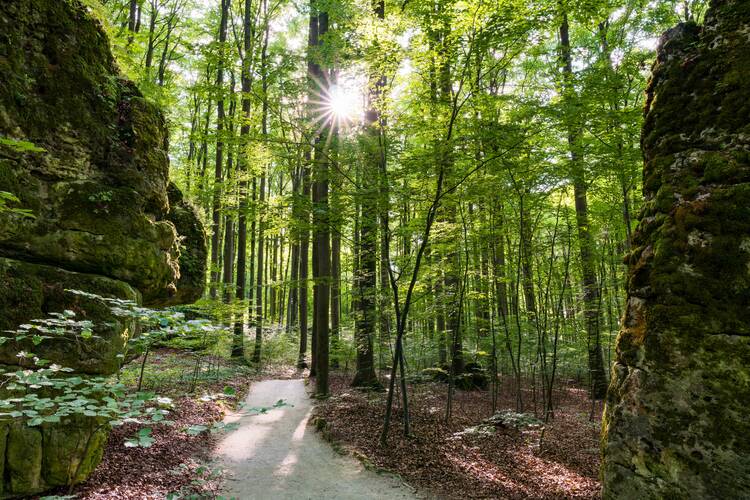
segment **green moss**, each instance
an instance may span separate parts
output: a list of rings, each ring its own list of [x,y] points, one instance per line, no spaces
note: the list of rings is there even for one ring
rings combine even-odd
[[[82,481],[89,475],[101,460],[107,437],[107,430],[98,423],[95,419],[78,417],[69,419],[61,425],[45,426],[44,433],[44,452],[42,468],[43,477],[48,486],[63,486]]]
[[[714,2],[706,18],[715,25],[700,31],[692,24],[671,32],[659,56],[651,82],[642,142],[646,161],[644,172],[644,189],[647,199],[634,240],[636,249],[629,258],[630,272],[628,283],[630,297],[638,300],[637,316],[630,307],[626,324],[617,341],[617,359],[603,424],[603,498],[736,498],[750,495],[750,439],[750,422],[746,417],[746,402],[750,400],[750,257],[746,242],[750,229],[750,154],[743,148],[750,114],[750,90],[746,84],[750,65],[750,40],[736,29],[750,23],[750,3],[736,1]],[[716,45],[716,36],[725,42]]]
[[[12,424],[9,431],[6,452],[6,476],[8,480],[9,492],[16,494],[27,494],[42,491],[43,487],[41,472],[43,450],[42,433],[38,428],[31,428],[21,424]]]
[[[20,350],[32,350],[42,357],[84,373],[111,374],[120,367],[117,355],[121,353],[129,337],[136,332],[136,325],[132,322],[113,316],[106,305],[98,301],[68,294],[65,289],[80,289],[101,295],[139,301],[139,294],[127,284],[99,276],[68,272],[52,267],[0,258],[0,331],[13,328],[34,318],[46,318],[50,312],[60,312],[66,309],[75,311],[79,318],[94,321],[96,337],[85,343],[48,340],[37,346],[19,345],[14,342],[7,342],[0,347],[0,362],[14,365],[17,361],[15,354]]]
[[[665,184],[658,190],[655,201],[654,209],[663,212],[668,212],[671,208],[675,202],[675,192],[673,187],[669,185]]]
[[[7,441],[9,430],[9,424],[0,422],[0,477],[5,477],[4,473],[5,471],[5,459],[6,455]],[[4,493],[5,486],[4,481],[0,481],[0,496]]]

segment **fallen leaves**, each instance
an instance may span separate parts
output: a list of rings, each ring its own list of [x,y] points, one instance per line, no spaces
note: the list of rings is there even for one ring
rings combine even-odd
[[[217,493],[220,485],[220,472],[204,464],[216,440],[216,436],[209,433],[190,435],[184,432],[184,428],[194,425],[209,426],[223,417],[223,407],[215,401],[203,402],[191,397],[183,397],[174,401],[175,411],[169,415],[170,424],[149,425],[151,442],[150,447],[125,447],[135,433],[142,432],[133,424],[128,424],[113,430],[109,438],[102,462],[89,479],[75,490],[78,499],[164,499],[170,492],[185,491],[211,497]]]
[[[543,427],[536,425],[496,425],[493,432],[481,426],[493,423],[490,399],[488,392],[456,392],[453,405],[453,415],[449,423],[445,422],[446,385],[440,384],[415,384],[410,386],[410,410],[412,433],[410,437],[403,437],[401,426],[402,410],[396,406],[387,446],[379,447],[378,440],[385,406],[383,393],[359,392],[348,387],[350,376],[334,375],[331,382],[333,396],[316,407],[316,414],[326,422],[327,435],[357,455],[366,457],[374,466],[392,471],[425,492],[447,498],[557,499],[562,498],[590,499],[599,498],[598,453],[599,421],[589,422],[590,403],[584,392],[565,389],[558,394],[555,419]],[[515,398],[508,389],[502,389],[498,410],[515,410]],[[535,422],[532,416],[505,412],[503,420]],[[472,427],[481,428],[487,432],[466,432]]]

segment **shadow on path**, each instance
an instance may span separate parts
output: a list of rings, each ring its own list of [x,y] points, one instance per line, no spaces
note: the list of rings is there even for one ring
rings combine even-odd
[[[366,470],[357,460],[338,454],[307,424],[312,410],[312,402],[306,393],[303,379],[290,380],[271,380],[254,383],[246,401],[248,407],[269,407],[282,398],[289,406],[273,409],[265,414],[252,416],[229,415],[226,422],[239,422],[239,428],[225,436],[217,446],[215,454],[229,475],[224,496],[242,499],[412,499],[416,496],[396,478]]]

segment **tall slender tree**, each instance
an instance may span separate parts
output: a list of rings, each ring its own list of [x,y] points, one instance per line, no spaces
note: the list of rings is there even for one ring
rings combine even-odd
[[[217,40],[218,51],[216,75],[217,112],[214,181],[212,209],[212,227],[210,264],[211,268],[210,279],[210,294],[213,299],[217,299],[217,288],[219,281],[219,265],[221,209],[223,190],[224,134],[225,119],[224,74],[226,56],[225,51],[230,0],[221,0],[219,26]]]
[[[316,372],[316,394],[323,396],[328,394],[330,311],[331,266],[329,196],[329,171],[331,131],[332,124],[330,120],[324,120],[314,140],[313,176],[312,185],[313,222],[314,326],[314,338],[313,343],[316,354],[315,366]],[[328,13],[323,10],[317,10],[318,24],[318,46],[317,59],[313,67],[313,79],[317,87],[317,93],[320,99],[330,99],[330,90],[323,64],[329,59],[325,53],[329,20]],[[318,9],[317,2],[313,1],[312,9]]]
[[[594,242],[589,219],[588,200],[588,188],[582,148],[580,142],[581,124],[575,122],[581,117],[575,103],[575,90],[573,86],[573,74],[568,15],[563,9],[559,32],[560,40],[560,55],[562,63],[562,89],[566,107],[565,111],[567,134],[574,193],[581,266],[584,310],[588,347],[588,361],[592,396],[597,399],[602,399],[606,395],[607,381],[602,352],[599,321],[600,315],[600,303],[599,290],[596,273],[596,258],[594,252]]]
[[[247,219],[250,195],[247,177],[248,153],[247,151],[251,126],[252,54],[253,54],[254,24],[252,0],[245,0],[244,4],[241,83],[242,94],[241,99],[242,110],[240,132],[240,154],[238,160],[238,183],[239,195],[238,236],[236,286],[236,297],[238,301],[246,300],[247,276]],[[244,358],[244,314],[239,314],[234,323],[234,332],[232,348],[232,357]]]
[[[383,215],[378,206],[379,196],[379,181],[382,169],[381,164],[384,160],[380,106],[382,106],[382,95],[386,82],[381,72],[374,69],[370,71],[367,108],[365,112],[362,146],[365,153],[360,178],[359,201],[361,208],[359,223],[358,251],[357,268],[354,277],[358,294],[355,328],[356,370],[352,385],[362,387],[372,387],[380,385],[375,372],[373,345],[373,339],[376,328],[377,280],[378,215]],[[384,21],[385,9],[384,0],[374,0],[373,5],[373,16],[380,22]]]

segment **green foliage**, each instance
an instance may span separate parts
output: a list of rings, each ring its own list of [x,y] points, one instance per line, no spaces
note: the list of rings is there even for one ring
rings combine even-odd
[[[65,418],[78,415],[97,419],[101,426],[117,426],[125,423],[156,424],[168,423],[166,418],[172,406],[171,399],[159,396],[155,393],[129,390],[127,386],[111,377],[96,377],[73,374],[73,370],[37,356],[34,352],[21,350],[17,354],[19,369],[5,368],[2,374],[6,379],[4,386],[4,398],[0,400],[1,416],[8,417],[32,427],[47,423],[59,423]],[[169,310],[156,310],[140,307],[133,301],[104,297],[77,290],[70,290],[66,292],[106,303],[115,316],[135,319],[141,324],[142,334],[131,341],[130,348],[146,353],[154,342],[166,336],[193,335],[197,331],[202,333],[223,331],[223,327],[213,325],[207,320],[185,320],[183,313]],[[4,342],[22,342],[31,340],[34,347],[49,342],[66,342],[85,343],[97,338],[95,324],[88,320],[78,320],[74,311],[66,310],[60,313],[52,312],[48,318],[36,319],[13,330],[6,331],[6,336],[0,338]],[[150,428],[145,427],[125,443],[129,447],[149,447],[153,442]],[[233,395],[230,387],[224,395]]]
[[[129,448],[136,447],[148,448],[152,445],[154,441],[154,437],[151,437],[152,429],[148,428],[142,428],[137,432],[135,436],[125,441],[124,445]]]
[[[169,105],[172,177],[209,222],[218,205],[219,232],[245,215],[249,241],[263,225],[267,252],[260,292],[252,275],[253,303],[234,298],[234,283],[220,283],[228,298],[206,305],[213,320],[228,324],[239,317],[245,328],[262,322],[263,362],[295,364],[299,339],[296,324],[281,326],[289,291],[302,285],[293,278],[291,254],[302,233],[313,229],[310,214],[322,214],[302,192],[302,169],[311,165],[309,145],[316,130],[336,121],[337,132],[326,139],[332,162],[329,176],[331,229],[341,237],[341,337],[331,345],[331,362],[345,369],[354,366],[357,286],[354,280],[363,221],[376,223],[378,263],[383,251],[379,238],[385,233],[391,252],[386,258],[401,301],[406,294],[441,172],[444,182],[426,251],[415,282],[405,349],[413,380],[426,380],[435,374],[418,373],[425,368],[451,362],[450,335],[461,335],[464,362],[478,362],[487,373],[494,366],[502,375],[545,376],[554,369],[557,376],[585,381],[590,341],[582,299],[584,270],[594,269],[598,297],[599,335],[606,366],[623,306],[624,269],[620,257],[627,249],[640,205],[641,167],[640,135],[644,90],[659,34],[678,20],[701,19],[705,2],[530,2],[510,0],[495,2],[405,2],[400,8],[387,2],[383,20],[358,1],[318,2],[317,8],[328,11],[331,27],[321,47],[305,47],[308,8],[282,0],[252,15],[252,54],[244,54],[242,1],[231,3],[228,42],[218,43],[219,4],[190,4],[178,9],[177,0],[164,0],[156,13],[146,4],[139,33],[127,29],[128,1],[114,0],[106,3],[115,55],[150,99]],[[345,117],[333,117],[325,89],[336,77],[339,87],[382,114],[382,136],[362,127],[363,109]],[[372,329],[375,357],[382,368],[391,363],[395,317],[390,283],[377,283],[377,314],[387,318],[391,330]],[[227,347],[228,338],[183,335],[159,340],[160,344],[205,353]],[[307,59],[337,69],[332,81],[310,82],[306,69]],[[156,54],[167,47],[167,79],[159,83],[155,64],[145,67],[150,44]],[[570,38],[571,72],[563,71],[560,31],[563,17],[567,18]],[[219,141],[224,144],[222,175],[218,179],[213,168]],[[586,220],[576,201],[576,184],[586,187]],[[370,170],[382,139],[385,170]],[[217,100],[223,99],[225,119],[217,131]],[[241,93],[242,74],[249,69],[250,92]],[[264,298],[261,319],[253,311],[259,294]],[[265,59],[262,54],[267,24],[271,27]],[[171,26],[175,42],[169,47],[164,39]],[[261,174],[267,181],[264,197],[259,196]],[[461,315],[457,333],[447,321]],[[217,85],[217,67],[224,68],[223,84]],[[257,257],[257,240],[245,254]],[[584,263],[581,246],[591,246]],[[447,325],[437,333],[438,318]],[[385,87],[372,89],[381,77]],[[388,215],[387,228],[377,225]]]
[[[496,426],[511,427],[519,429],[530,427],[536,427],[540,426],[544,423],[532,414],[515,412],[510,410],[506,410],[497,413],[485,421],[488,423]]]

